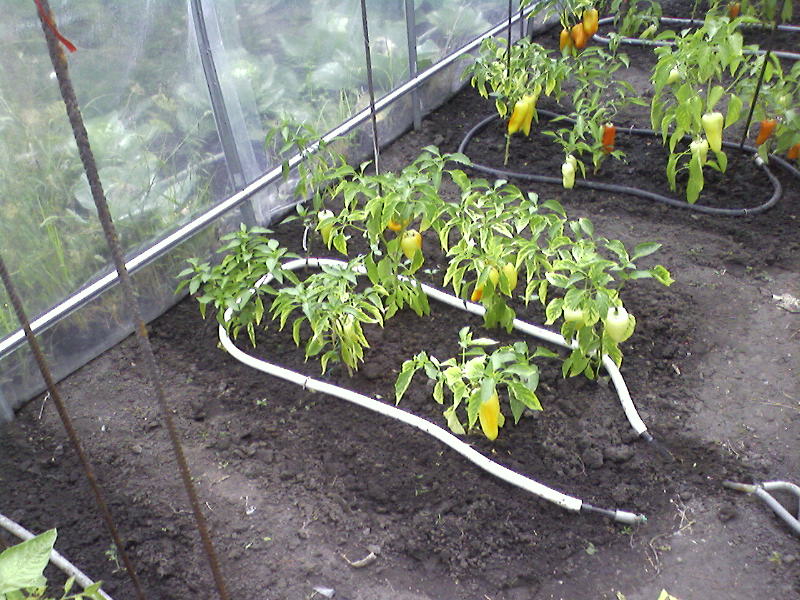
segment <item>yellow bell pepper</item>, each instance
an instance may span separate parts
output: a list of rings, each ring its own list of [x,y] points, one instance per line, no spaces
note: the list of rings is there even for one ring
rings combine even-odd
[[[527,135],[530,135],[531,125],[538,97],[535,95],[526,95],[515,103],[514,109],[508,123],[508,134],[511,135],[521,130]]]
[[[479,406],[479,420],[483,433],[490,441],[494,441],[498,435],[498,430],[501,425],[501,414],[498,393],[494,390],[491,396]]]

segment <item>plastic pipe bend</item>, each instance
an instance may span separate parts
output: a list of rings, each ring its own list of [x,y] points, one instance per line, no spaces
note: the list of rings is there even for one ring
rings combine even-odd
[[[755,495],[768,505],[793,531],[795,534],[800,535],[800,486],[789,482],[781,481],[772,481],[759,484],[746,484],[729,481],[724,481],[722,486],[735,490]],[[798,501],[797,515],[793,515],[776,499],[768,492],[775,490],[785,491],[794,495]]]
[[[448,431],[422,418],[385,403],[352,391],[290,370],[255,357],[239,349],[229,337],[224,326],[220,325],[218,332],[221,344],[230,355],[248,366],[314,391],[319,391],[359,405],[417,428],[437,439],[489,473],[509,483],[573,512],[595,512],[625,524],[647,522],[644,515],[618,510],[597,509],[579,499],[558,491],[496,463],[483,455]],[[646,433],[646,428],[637,413],[620,373],[613,361],[603,362],[611,374],[627,416],[637,433]],[[419,283],[426,294],[436,300],[477,315],[482,315],[485,310],[482,306],[458,298],[427,285]],[[559,334],[515,319],[514,326],[519,330],[549,342],[569,348],[570,344]],[[291,260],[283,265],[283,269],[294,270],[304,267],[347,266],[346,262],[334,259],[316,258]],[[258,281],[251,292],[271,281],[273,276],[267,274]],[[235,307],[229,307],[224,314],[224,320],[228,321],[232,315]],[[364,275],[365,269],[361,268],[356,271]],[[236,302],[240,309],[244,303]]]

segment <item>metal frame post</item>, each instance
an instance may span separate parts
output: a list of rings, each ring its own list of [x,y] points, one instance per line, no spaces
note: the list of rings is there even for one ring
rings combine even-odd
[[[415,77],[418,73],[417,41],[416,30],[416,17],[415,13],[414,0],[404,0],[405,11],[409,69],[409,74],[410,78]],[[411,98],[413,117],[413,124],[415,131],[421,127],[421,108],[418,88],[411,91]]]

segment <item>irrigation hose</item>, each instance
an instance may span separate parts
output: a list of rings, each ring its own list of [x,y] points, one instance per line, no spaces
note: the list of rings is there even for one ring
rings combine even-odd
[[[792,483],[783,481],[771,481],[753,485],[740,483],[729,481],[723,481],[723,486],[735,490],[755,495],[763,501],[783,520],[788,524],[795,534],[800,535],[800,487]],[[768,492],[777,490],[785,491],[796,496],[798,503],[797,516],[793,515]]]
[[[745,216],[763,213],[773,207],[780,199],[783,191],[780,182],[759,157],[756,157],[756,163],[763,171],[773,185],[773,194],[765,203],[752,208],[732,209],[711,207],[695,204],[637,188],[615,184],[608,184],[582,179],[575,181],[575,186],[607,192],[626,194],[705,214],[724,216]],[[513,178],[528,181],[562,185],[562,179],[558,177],[518,172],[493,167],[473,162],[469,165],[476,170],[497,177],[505,179]],[[467,155],[467,149],[473,138],[493,121],[500,118],[497,114],[492,114],[482,120],[467,132],[457,151]],[[618,128],[618,133],[637,135],[660,136],[660,133],[650,129],[630,128]],[[772,156],[772,160],[795,176],[800,178],[800,172],[782,159]],[[538,113],[552,119],[559,118],[568,122],[575,122],[571,118],[539,108]],[[724,141],[722,145],[729,148],[740,149],[740,145]],[[741,149],[755,153],[755,147],[745,145]]]
[[[76,582],[84,589],[94,585],[94,582],[86,575],[59,553],[53,549],[49,560],[64,573],[69,577],[74,577]],[[32,539],[35,535],[17,523],[1,514],[0,515],[0,527],[6,530],[24,541]],[[114,600],[110,596],[101,589],[98,593],[106,600]]]
[[[626,511],[600,509],[549,487],[494,462],[448,431],[422,418],[388,404],[358,393],[290,370],[257,358],[239,349],[228,336],[224,326],[219,326],[219,337],[221,344],[231,356],[250,367],[313,391],[318,391],[342,399],[417,428],[448,446],[479,467],[498,478],[555,504],[569,511],[601,514],[621,523],[632,525],[647,522],[644,515]],[[640,435],[647,434],[646,427],[639,417],[620,372],[612,360],[605,356],[602,361],[616,388],[626,415],[634,430]],[[482,306],[458,298],[420,282],[421,289],[430,297],[448,305],[481,316],[485,312]],[[549,342],[569,348],[571,344],[558,334],[515,319],[514,328]],[[307,267],[321,268],[325,266],[348,266],[345,262],[333,259],[305,258],[290,261],[283,265],[283,269],[292,270]],[[254,289],[267,284],[273,279],[268,274],[255,284]],[[223,318],[228,321],[236,307],[229,307]],[[362,268],[360,274],[366,273]]]
[[[624,44],[629,45],[648,47],[658,47],[673,46],[674,43],[667,41],[661,41],[638,38],[621,37],[620,42]],[[703,25],[703,21],[695,19],[665,17],[661,17],[659,21],[666,24]],[[773,50],[772,54],[776,56],[790,60],[800,60],[800,53],[780,50],[777,51]],[[800,33],[800,27],[789,25],[778,25],[777,30],[796,33]],[[595,33],[593,39],[598,42],[608,45],[612,40],[608,37]],[[763,55],[767,52],[763,50],[754,50],[744,49],[742,53],[753,55]],[[598,25],[604,25],[614,22],[614,17],[606,17],[598,20]],[[760,27],[756,24],[753,24],[741,23],[746,27]]]

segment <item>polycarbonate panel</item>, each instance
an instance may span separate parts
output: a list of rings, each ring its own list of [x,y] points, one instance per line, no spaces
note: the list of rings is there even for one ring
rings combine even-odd
[[[61,31],[79,50],[68,55],[69,67],[105,191],[125,251],[132,252],[153,242],[231,192],[196,44],[190,32],[186,4],[172,0],[125,2],[51,0],[51,6]],[[34,3],[29,0],[5,0],[0,25],[0,42],[4,49],[0,70],[0,248],[30,319],[54,305],[109,270],[109,255],[50,62]],[[102,301],[91,311],[81,311],[75,330],[61,326],[52,336],[54,371],[67,374],[129,332],[127,323],[117,323],[118,303]],[[20,353],[1,361],[0,393],[12,406],[33,393],[26,390],[31,361],[21,369]],[[144,304],[164,309],[173,303],[174,272],[166,272],[142,290]],[[20,328],[0,285],[0,340]],[[81,341],[81,347],[64,350],[58,335]],[[210,244],[199,253],[210,253]]]
[[[118,285],[36,337],[55,376],[59,380],[91,360],[103,351],[129,336],[134,326],[120,288]],[[177,274],[186,267],[185,260],[190,257],[208,255],[219,236],[218,228],[213,227],[200,233],[177,248],[173,252],[142,269],[132,276],[133,282],[140,295],[140,309],[144,318],[149,321],[160,315],[180,297],[174,295]],[[11,419],[11,409],[45,389],[44,383],[30,349],[26,344],[2,360],[2,384],[0,388],[0,421]]]
[[[71,72],[113,214],[128,254],[151,244],[275,166],[292,153],[264,142],[271,132],[284,127],[310,137],[327,132],[369,105],[360,0],[144,0],[140,2],[51,0],[60,30],[80,48],[69,60]],[[31,318],[108,272],[107,252],[57,88],[34,7],[30,0],[6,0],[0,34],[6,53],[0,69],[0,245]],[[376,101],[410,79],[409,42],[415,47],[420,72],[507,18],[505,0],[366,0]],[[58,378],[64,376],[125,336],[132,329],[117,288],[83,307],[41,336]],[[136,275],[146,316],[155,317],[173,303],[174,278],[186,256],[210,256],[217,232],[211,230]],[[0,420],[10,417],[9,408],[34,395],[42,386],[27,349],[21,348],[0,362]],[[296,201],[287,184],[275,184],[255,194],[252,210],[227,216],[226,221],[268,222]],[[463,58],[415,91],[423,112],[434,109],[462,85]],[[377,116],[380,144],[388,143],[412,124],[412,93],[399,98]],[[356,162],[372,158],[371,126],[369,120],[350,134],[345,152]],[[0,339],[19,327],[0,291]],[[407,5],[413,5],[414,27],[409,41]]]

